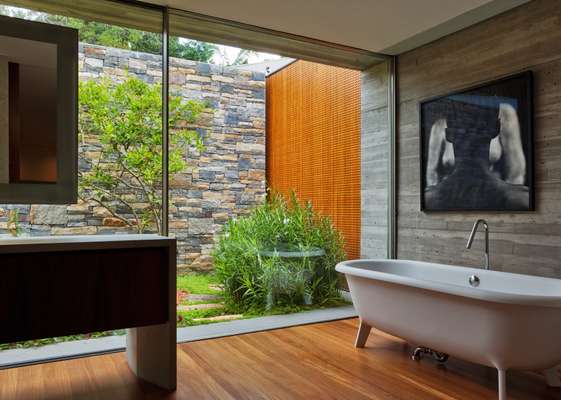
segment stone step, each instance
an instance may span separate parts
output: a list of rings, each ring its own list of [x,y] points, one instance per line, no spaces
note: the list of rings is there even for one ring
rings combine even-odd
[[[193,321],[200,322],[207,322],[211,321],[213,322],[226,321],[239,319],[244,317],[243,316],[242,314],[234,314],[232,315],[225,315],[212,317],[202,318],[194,318]]]
[[[190,311],[206,309],[207,309],[221,308],[225,306],[223,304],[215,303],[207,303],[203,304],[185,305],[182,304],[177,306],[177,310],[180,311]]]
[[[217,295],[209,294],[187,294],[184,299],[186,301],[192,302],[199,301],[212,301],[219,300],[221,296]]]

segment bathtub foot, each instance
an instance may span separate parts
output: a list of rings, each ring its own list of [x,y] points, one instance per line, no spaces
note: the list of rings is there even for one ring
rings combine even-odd
[[[365,345],[371,330],[371,326],[370,326],[361,320],[355,342],[355,347],[359,348],[363,348]]]
[[[549,369],[543,371],[544,377],[545,375],[546,382],[549,387],[561,387],[561,381],[559,373],[559,369],[560,367],[561,366],[557,365]]]
[[[411,358],[415,361],[420,361],[422,357],[423,354],[428,354],[432,356],[435,360],[441,363],[443,363],[447,361],[449,357],[449,355],[445,353],[442,353],[426,347],[416,347],[411,356]]]
[[[498,373],[498,382],[499,400],[507,400],[506,385],[506,370],[501,369],[497,369]]]

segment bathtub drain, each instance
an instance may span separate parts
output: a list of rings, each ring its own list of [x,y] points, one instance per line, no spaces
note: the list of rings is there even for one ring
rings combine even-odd
[[[441,363],[443,363],[447,361],[449,357],[449,355],[445,353],[439,352],[429,348],[425,347],[417,347],[413,352],[411,356],[411,358],[415,361],[420,361],[422,357],[423,354],[427,354],[432,356],[435,360]]]

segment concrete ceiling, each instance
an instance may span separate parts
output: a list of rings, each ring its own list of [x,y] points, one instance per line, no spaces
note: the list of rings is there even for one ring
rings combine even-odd
[[[531,0],[279,0],[147,0],[153,3],[280,31],[387,54],[398,54],[427,43],[525,3]]]

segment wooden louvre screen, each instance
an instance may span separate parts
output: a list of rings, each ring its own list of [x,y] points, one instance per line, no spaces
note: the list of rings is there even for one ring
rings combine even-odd
[[[317,211],[332,218],[334,225],[344,236],[348,258],[358,258],[360,254],[360,183],[361,179],[360,156],[360,72],[358,71],[299,60],[267,77],[266,83],[267,115],[267,180],[270,189],[288,195],[293,189],[301,199],[310,200]]]

